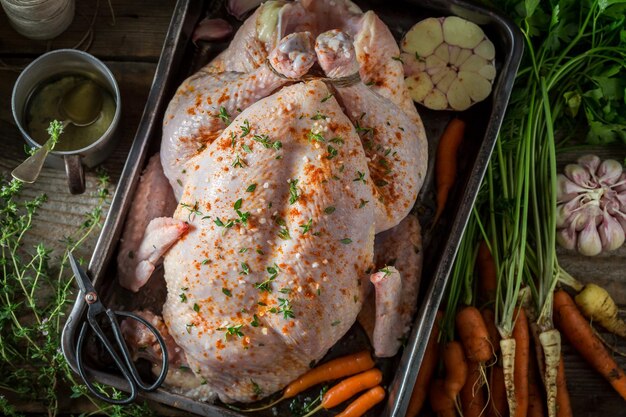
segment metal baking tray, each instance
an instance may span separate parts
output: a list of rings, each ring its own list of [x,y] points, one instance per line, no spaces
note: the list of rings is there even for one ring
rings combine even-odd
[[[438,139],[454,112],[434,112],[418,106],[429,140],[429,167],[423,188],[414,209],[420,220],[424,234],[424,259],[419,306],[410,335],[403,350],[393,358],[376,361],[385,374],[383,383],[388,393],[387,400],[366,415],[371,416],[400,417],[404,416],[434,320],[444,293],[454,259],[501,125],[523,49],[522,35],[514,24],[499,14],[480,6],[462,0],[406,0],[391,2],[384,0],[356,0],[363,10],[374,10],[389,27],[398,41],[408,28],[421,19],[431,16],[457,15],[481,25],[495,45],[497,75],[491,97],[458,115],[469,121],[461,154],[457,182],[451,192],[446,210],[436,225],[431,225],[434,209],[434,157]],[[140,176],[149,155],[157,151],[161,137],[161,127],[164,111],[177,86],[188,76],[226,47],[228,43],[215,43],[197,48],[191,41],[191,35],[197,22],[206,16],[224,16],[223,1],[178,0],[165,41],[150,93],[133,143],[108,214],[88,267],[96,288],[109,306],[116,302],[115,256],[124,221]],[[218,403],[210,404],[190,399],[161,388],[155,392],[139,394],[147,399],[206,416],[247,416]],[[76,371],[75,332],[85,312],[85,301],[78,297],[63,329],[62,350],[69,364]],[[355,324],[348,334],[328,355],[335,356],[355,345],[366,343],[359,325]],[[95,367],[89,370],[97,381],[123,390],[127,389],[126,382],[112,371]],[[282,409],[263,415],[289,415],[285,404]],[[318,392],[311,391],[305,394],[314,395]]]

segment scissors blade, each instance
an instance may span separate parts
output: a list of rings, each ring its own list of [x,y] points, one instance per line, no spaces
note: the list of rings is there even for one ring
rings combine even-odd
[[[90,279],[82,268],[78,263],[70,251],[69,258],[70,264],[75,277],[80,289],[84,294],[88,294],[90,292],[96,292]]]

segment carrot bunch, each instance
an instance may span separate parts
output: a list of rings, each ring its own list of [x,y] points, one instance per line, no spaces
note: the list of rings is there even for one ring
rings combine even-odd
[[[420,370],[406,417],[417,417],[423,407],[427,392],[431,408],[438,417],[454,417],[458,415],[465,417],[573,417],[565,376],[565,364],[561,356],[560,331],[573,346],[613,387],[626,401],[626,373],[619,367],[571,296],[564,289],[553,292],[553,314],[543,311],[538,315],[529,297],[531,293],[527,287],[523,287],[513,312],[514,320],[510,335],[506,337],[490,305],[495,303],[500,289],[493,290],[494,282],[498,283],[496,264],[487,245],[479,244],[474,252],[478,281],[471,273],[462,278],[466,281],[452,282],[449,296],[450,306],[443,319],[439,317],[428,342],[423,366]],[[479,300],[484,307],[480,310],[471,304]],[[453,325],[445,324],[454,316]],[[550,316],[549,323],[540,318]],[[480,296],[476,296],[476,289],[481,289]],[[556,327],[551,327],[552,318]]]
[[[321,404],[317,407],[305,415],[304,417],[310,416],[323,409],[331,409],[346,401],[355,395],[363,391],[372,389],[377,387],[382,389],[379,384],[382,382],[382,371],[374,368],[343,380],[323,394]],[[384,396],[376,395],[377,389],[371,394],[366,394],[357,399],[358,403],[354,403],[349,406],[350,410],[344,410],[343,414],[353,416],[359,416],[363,414],[384,398]],[[357,411],[363,412],[359,415]]]
[[[514,320],[509,334],[504,333],[492,309],[500,290],[497,269],[488,244],[472,242],[477,250],[464,252],[473,254],[471,266],[454,270],[463,279],[451,284],[448,309],[443,320],[438,321],[429,340],[424,360],[424,368],[420,369],[407,417],[417,417],[423,405],[425,386],[429,386],[429,399],[432,410],[440,417],[452,417],[460,414],[464,417],[535,417],[544,416],[549,397],[540,386],[545,383],[545,374],[539,371],[539,364],[532,354],[531,324],[522,302],[518,302],[512,311]],[[558,402],[559,417],[568,417],[571,410],[563,372],[558,373]],[[437,358],[441,359],[438,373],[436,364]],[[437,344],[437,338],[448,340]],[[483,305],[481,310],[473,304]],[[542,355],[541,364],[546,369]]]
[[[460,340],[450,340],[445,343],[437,343],[444,320],[439,313],[428,342],[424,358],[413,391],[407,412],[405,417],[414,417],[418,416],[423,407],[427,392],[431,408],[438,417],[453,417],[457,415],[457,409],[461,410],[464,417],[478,417],[483,415],[487,407],[485,368],[492,358],[492,347],[486,326],[479,311],[474,307],[469,306],[462,309],[456,314],[457,332]],[[437,361],[440,357],[442,361],[441,372],[437,373]]]
[[[382,372],[374,366],[375,364],[368,350],[338,358],[317,366],[293,381],[284,389],[283,394],[279,399],[261,407],[239,410],[249,412],[264,410],[272,407],[281,401],[291,398],[316,385],[347,377],[323,393],[320,398],[320,404],[305,415],[307,417],[312,415],[323,409],[331,409],[350,399],[361,392],[367,391],[354,401],[342,412],[337,416],[346,417],[360,417],[385,398],[385,391],[380,385],[382,381]]]

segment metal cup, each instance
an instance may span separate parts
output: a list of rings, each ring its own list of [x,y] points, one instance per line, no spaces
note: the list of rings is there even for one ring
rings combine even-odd
[[[25,128],[26,104],[36,88],[41,82],[56,75],[65,74],[77,74],[91,78],[110,92],[114,99],[116,106],[115,114],[109,127],[101,137],[91,144],[81,149],[69,151],[54,151],[46,158],[46,165],[66,170],[69,189],[72,194],[79,194],[85,191],[85,183],[83,165],[91,168],[99,164],[107,158],[115,146],[117,138],[115,132],[119,124],[121,113],[121,101],[119,88],[113,75],[104,63],[88,53],[71,49],[59,49],[42,55],[25,68],[17,79],[13,89],[11,106],[13,116],[17,126],[25,140],[31,146],[38,148],[42,146],[31,138]]]

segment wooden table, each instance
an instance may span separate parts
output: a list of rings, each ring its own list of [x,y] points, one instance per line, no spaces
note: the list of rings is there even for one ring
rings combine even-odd
[[[21,36],[11,28],[4,12],[0,9],[0,170],[4,177],[25,158],[24,142],[11,115],[11,94],[13,86],[22,68],[43,53],[55,49],[76,47],[86,35],[96,12],[92,42],[83,42],[78,49],[83,49],[90,43],[87,51],[104,62],[114,74],[120,88],[123,110],[118,132],[118,143],[115,150],[102,166],[109,173],[111,180],[109,190],[112,196],[140,120],[175,4],[175,0],[151,1],[136,1],[114,0],[110,1],[116,16],[114,25],[107,1],[89,0],[77,0],[74,22],[63,34],[51,41],[34,41]],[[96,205],[97,173],[93,170],[86,171],[87,189],[85,194],[77,196],[69,194],[64,171],[45,168],[36,183],[26,186],[23,195],[30,198],[45,192],[49,200],[40,210],[35,227],[27,236],[27,244],[43,241],[49,247],[58,247],[57,239],[73,230],[84,220],[84,215]],[[69,400],[67,396],[60,396],[59,410],[63,413],[78,413],[94,411],[91,403],[81,400]],[[43,405],[32,401],[19,401],[16,405],[21,412],[42,413],[48,412]],[[97,238],[97,232],[80,247],[79,256],[89,257]],[[161,415],[174,415],[176,411],[154,404],[150,406]]]
[[[105,62],[113,72],[120,86],[124,111],[119,130],[119,142],[111,157],[102,165],[112,177],[110,191],[113,192],[140,119],[175,3],[171,0],[154,2],[145,0],[135,1],[111,0],[115,14],[115,25],[106,1],[82,0],[76,2],[76,16],[70,28],[55,40],[47,42],[29,40],[19,35],[9,26],[5,15],[0,13],[0,80],[0,170],[5,176],[24,158],[23,141],[11,116],[10,105],[11,91],[20,69],[44,52],[53,49],[75,47],[86,34],[96,11],[93,35],[88,51]],[[40,179],[34,184],[27,187],[26,194],[32,196],[46,192],[50,199],[40,212],[40,223],[29,236],[33,243],[40,240],[53,245],[57,236],[81,223],[83,214],[95,204],[96,175],[94,171],[87,171],[87,192],[80,196],[73,196],[68,193],[63,172],[45,167]],[[607,383],[593,371],[565,344],[564,348],[569,388],[576,417],[626,416],[623,402]],[[626,290],[623,285],[626,274],[626,246],[615,253],[586,260],[563,252],[559,254],[561,263],[573,275],[583,281],[593,280],[606,286],[622,306],[626,304]],[[61,405],[64,412],[84,412],[84,404],[64,401]],[[40,405],[32,403],[19,405],[24,412],[44,412]],[[89,254],[96,240],[94,235],[82,248],[83,254]],[[171,410],[157,408],[160,413],[171,415]],[[618,341],[618,347],[626,348],[624,341]],[[622,365],[626,367],[626,359],[617,358]]]

